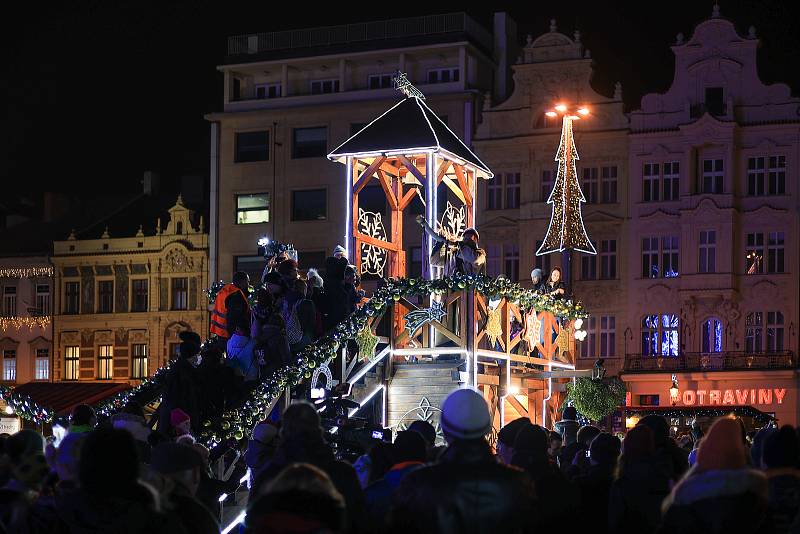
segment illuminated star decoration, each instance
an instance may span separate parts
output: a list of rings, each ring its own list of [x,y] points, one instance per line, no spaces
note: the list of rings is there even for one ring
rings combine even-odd
[[[485,331],[490,343],[491,347],[494,347],[497,341],[502,335],[502,325],[501,320],[502,314],[499,308],[490,309],[488,311],[488,316]]]
[[[561,328],[556,338],[555,342],[559,350],[557,357],[561,360],[566,362],[568,358],[567,357],[569,350],[569,339],[568,328]]]
[[[382,275],[387,261],[387,254],[386,250],[378,246],[362,243],[361,246],[361,259],[360,272],[378,275]],[[360,233],[382,241],[387,241],[387,235],[385,227],[383,223],[381,213],[377,213],[369,212],[359,208],[358,229]]]
[[[409,335],[413,335],[423,324],[433,321],[439,321],[447,315],[443,308],[441,302],[435,301],[431,307],[427,308],[419,309],[408,312],[405,316],[405,329],[408,331]]]
[[[545,237],[536,253],[537,256],[570,249],[590,254],[596,254],[596,250],[589,237],[583,223],[580,204],[586,201],[579,184],[576,168],[576,162],[579,158],[574,142],[571,116],[564,115],[560,143],[555,160],[558,164],[556,180],[547,202],[552,205],[551,220]]]
[[[355,340],[358,347],[358,353],[362,360],[366,362],[371,360],[374,356],[376,347],[378,343],[378,336],[374,335],[368,322],[365,322],[364,327],[355,335]]]
[[[536,311],[532,309],[525,317],[525,331],[523,335],[523,338],[527,343],[529,351],[533,351],[534,347],[542,342],[541,328],[542,322],[537,315]]]

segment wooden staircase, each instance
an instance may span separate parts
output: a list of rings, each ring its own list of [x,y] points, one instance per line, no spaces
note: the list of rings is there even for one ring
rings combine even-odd
[[[395,371],[389,386],[388,405],[388,426],[400,430],[404,429],[412,421],[418,419],[428,420],[434,427],[439,428],[441,406],[447,395],[460,387],[458,366],[463,362],[453,361],[432,363],[423,362],[415,363],[397,363],[393,365]]]

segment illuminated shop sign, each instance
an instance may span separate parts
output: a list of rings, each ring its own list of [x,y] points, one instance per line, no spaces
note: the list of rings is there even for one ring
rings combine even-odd
[[[781,405],[786,393],[786,389],[782,388],[760,389],[736,389],[684,390],[679,398],[685,406],[699,405],[772,405],[774,404]]]

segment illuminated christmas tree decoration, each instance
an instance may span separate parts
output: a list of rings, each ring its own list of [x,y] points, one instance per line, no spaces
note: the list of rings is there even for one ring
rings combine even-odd
[[[552,205],[551,219],[546,236],[536,253],[537,256],[570,249],[590,254],[596,254],[596,250],[591,242],[584,225],[581,212],[581,203],[586,202],[578,181],[576,163],[579,158],[574,142],[572,121],[581,117],[568,113],[566,105],[560,104],[555,107],[558,112],[563,113],[562,129],[560,143],[555,159],[558,163],[556,181],[547,202]],[[590,111],[586,108],[580,108],[576,112],[581,115],[587,115]],[[555,112],[547,112],[548,116],[555,116]]]

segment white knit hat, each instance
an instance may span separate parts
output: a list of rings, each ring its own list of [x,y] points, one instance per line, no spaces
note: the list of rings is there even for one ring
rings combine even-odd
[[[332,254],[334,257],[337,253],[344,254],[346,253],[346,251],[344,247],[340,245],[337,245],[334,249]]]
[[[472,389],[459,389],[450,394],[445,400],[442,406],[441,427],[446,436],[457,439],[475,439],[485,436],[491,429],[491,417],[486,401],[480,393]]]

